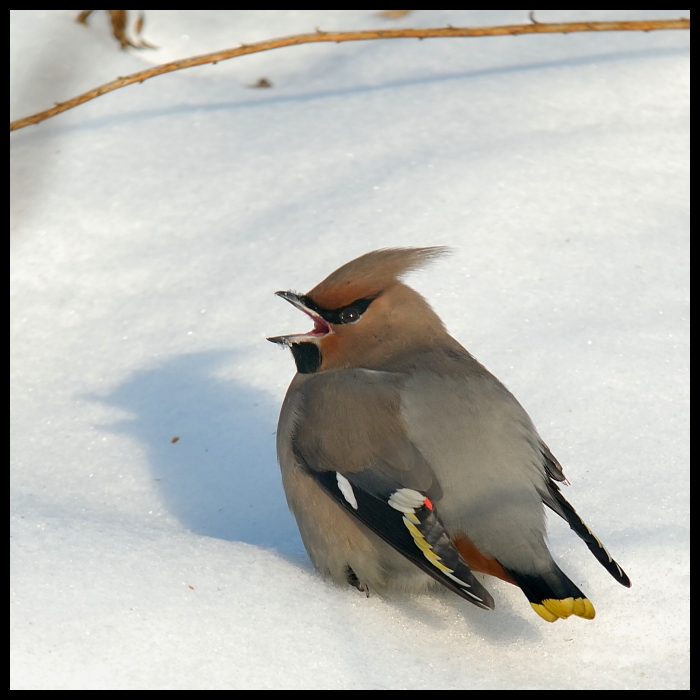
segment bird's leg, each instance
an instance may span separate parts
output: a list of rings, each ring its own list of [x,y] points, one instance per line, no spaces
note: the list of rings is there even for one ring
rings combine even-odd
[[[362,584],[355,573],[351,567],[347,565],[346,570],[346,579],[349,584],[357,589],[357,590],[366,594],[366,598],[370,596],[369,588]]]

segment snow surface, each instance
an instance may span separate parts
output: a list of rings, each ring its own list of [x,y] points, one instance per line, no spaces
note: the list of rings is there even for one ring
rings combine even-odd
[[[676,31],[381,42],[294,47],[171,74],[108,95],[11,137],[11,684],[12,688],[688,688],[688,378],[689,32]],[[307,330],[299,313],[272,294],[279,289],[307,290],[339,265],[368,250],[390,245],[455,246],[454,256],[411,278],[459,340],[507,384],[527,408],[573,484],[565,493],[631,576],[631,590],[618,586],[565,526],[552,521],[551,544],[562,566],[593,600],[599,616],[548,624],[535,615],[518,589],[489,578],[497,610],[484,612],[451,594],[385,600],[327,584],[312,569],[285,503],[273,447],[278,410],[294,370],[291,356],[265,341],[265,336]],[[492,24],[527,22],[527,11],[417,11],[397,23],[371,11],[147,11],[146,35],[160,50],[122,53],[98,14],[87,28],[74,23],[75,10],[11,12],[11,119],[25,115],[116,77],[160,62],[255,40],[321,29]],[[687,11],[598,11],[540,11],[541,21],[685,16]],[[273,81],[273,89],[249,89],[261,76]]]

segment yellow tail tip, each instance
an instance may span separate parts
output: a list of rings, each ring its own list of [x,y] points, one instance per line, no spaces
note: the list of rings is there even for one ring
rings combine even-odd
[[[579,616],[586,619],[594,619],[596,614],[595,609],[591,602],[587,598],[582,599],[577,599],[583,601],[584,609],[583,613],[574,613]]]
[[[555,615],[559,618],[567,618],[573,614],[575,605],[573,597],[569,597],[564,599],[546,599],[542,601],[542,605],[551,613]]]
[[[545,620],[549,622],[554,622],[559,619],[559,616],[549,611],[544,605],[536,603],[531,603],[531,606],[537,614]]]
[[[595,616],[595,609],[588,599],[584,598],[576,598],[570,597],[563,599],[546,599],[539,603],[531,603],[531,606],[540,617],[549,622],[554,622],[559,619],[565,619],[573,615],[581,617],[585,619],[593,619]]]

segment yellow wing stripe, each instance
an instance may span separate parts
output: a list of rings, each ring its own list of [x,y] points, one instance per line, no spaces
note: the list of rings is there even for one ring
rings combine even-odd
[[[404,516],[403,520],[405,525],[414,539],[418,542],[419,540],[425,542],[422,534],[418,528]]]
[[[446,573],[452,574],[454,570],[450,568],[439,562],[432,559],[430,559],[431,563],[437,568],[442,571]]]
[[[422,550],[428,557],[430,552],[434,556],[438,556],[433,553],[430,545],[427,541],[423,540],[414,540],[414,542],[418,547],[418,548]]]
[[[441,557],[440,557],[431,549],[422,548],[423,554],[433,563],[441,561]],[[429,543],[427,547],[430,547]]]
[[[441,563],[441,558],[434,552],[430,543],[425,538],[421,532],[414,523],[421,522],[412,514],[404,514],[403,521],[406,527],[413,538],[414,542],[429,562],[440,571],[451,574],[454,570]]]

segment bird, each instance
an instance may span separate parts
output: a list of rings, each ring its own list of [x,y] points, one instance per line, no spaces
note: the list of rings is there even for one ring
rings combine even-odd
[[[564,497],[558,484],[568,483],[561,466],[514,395],[448,333],[441,319],[419,293],[402,281],[403,277],[452,251],[444,246],[375,249],[343,265],[305,294],[282,290],[275,293],[311,318],[313,329],[306,333],[271,337],[266,339],[291,350],[297,370],[283,401],[277,429],[277,453],[284,491],[310,559],[324,578],[369,594],[424,593],[443,586],[481,609],[494,609],[494,599],[474,572],[493,576],[519,587],[536,613],[548,623],[574,616],[593,620],[596,611],[588,598],[556,563],[547,545],[545,506],[563,519],[616,581],[629,588],[630,579]]]

